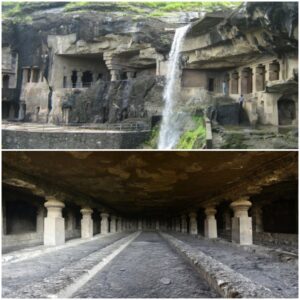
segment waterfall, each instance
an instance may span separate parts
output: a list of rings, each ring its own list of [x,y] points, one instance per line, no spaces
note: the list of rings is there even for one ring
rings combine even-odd
[[[177,143],[180,136],[180,115],[176,114],[175,109],[179,99],[180,99],[181,77],[181,59],[180,52],[184,38],[186,34],[190,27],[189,25],[176,29],[176,30],[170,53],[169,55],[168,70],[166,78],[166,84],[163,95],[164,103],[164,107],[162,117],[162,121],[160,129],[158,145],[158,149],[171,149],[175,147]]]

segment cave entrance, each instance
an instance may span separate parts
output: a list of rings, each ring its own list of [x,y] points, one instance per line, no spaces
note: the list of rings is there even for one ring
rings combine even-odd
[[[265,66],[261,65],[259,65],[256,69],[256,91],[261,91],[265,90],[265,72],[266,74]]]
[[[83,72],[83,74],[81,80],[82,78],[82,86],[85,87],[90,87],[93,81],[93,76],[92,72],[88,71],[87,71]]]
[[[32,68],[32,82],[37,83],[39,82],[39,77],[40,73],[38,68],[34,68],[33,70]]]
[[[7,89],[9,88],[9,75],[4,75],[2,78],[2,88]]]
[[[214,78],[209,78],[208,81],[208,91],[209,91],[213,92],[214,90]]]
[[[241,88],[241,94],[248,94],[252,93],[252,69],[250,68],[244,68],[242,71]]]
[[[37,228],[36,215],[37,217],[37,208],[33,205],[27,202],[23,201],[7,201],[6,204],[6,234],[19,234],[23,233],[36,232]]]
[[[231,93],[234,94],[238,94],[239,79],[239,75],[238,72],[234,72],[233,74],[232,72],[231,87]]]
[[[75,88],[77,84],[77,79],[78,79],[77,75],[77,71],[75,70],[73,70],[72,73],[71,80],[73,89],[74,88]]]
[[[279,80],[280,65],[278,61],[273,61],[269,66],[269,80],[272,81]]]
[[[296,110],[295,103],[293,100],[285,98],[283,98],[278,101],[278,117],[279,125],[292,125],[294,121],[296,118]]]

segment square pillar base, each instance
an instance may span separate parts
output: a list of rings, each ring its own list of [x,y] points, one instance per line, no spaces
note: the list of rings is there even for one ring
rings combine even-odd
[[[44,220],[44,245],[53,246],[61,245],[65,243],[65,223],[64,218],[61,217],[57,218],[50,218],[46,217]]]

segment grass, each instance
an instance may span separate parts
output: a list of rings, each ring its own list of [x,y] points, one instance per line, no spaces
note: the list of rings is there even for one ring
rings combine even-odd
[[[202,147],[205,143],[205,139],[206,135],[205,132],[205,128],[203,124],[203,118],[194,116],[193,120],[195,124],[195,129],[184,132],[181,136],[179,142],[176,147],[178,149],[195,149],[202,148]]]
[[[237,7],[242,2],[191,2],[187,1],[177,2],[114,2],[107,1],[103,2],[90,2],[86,1],[72,2],[36,2],[38,3],[30,2],[16,2],[10,1],[8,2],[3,2],[2,5],[3,17],[22,17],[24,18],[33,11],[42,10],[48,7],[64,7],[64,11],[68,12],[71,11],[77,11],[98,10],[98,6],[100,11],[121,11],[125,13],[127,12],[139,14],[146,14],[151,17],[159,16],[163,16],[171,12],[177,12],[182,11],[186,12],[191,11],[212,11],[217,9]]]

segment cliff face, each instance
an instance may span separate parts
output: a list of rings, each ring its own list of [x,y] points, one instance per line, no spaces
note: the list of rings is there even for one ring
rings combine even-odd
[[[219,93],[226,72],[253,62],[264,57],[280,59],[286,58],[284,68],[297,60],[298,42],[298,4],[294,2],[283,2],[265,3],[251,2],[243,4],[234,10],[225,10],[204,14],[200,10],[170,13],[164,16],[151,17],[151,8],[143,8],[142,12],[137,8],[130,10],[126,4],[105,3],[101,6],[91,3],[83,9],[78,8],[66,10],[64,4],[53,2],[34,7],[29,5],[23,12],[26,18],[11,17],[4,20],[2,46],[10,49],[11,53],[18,53],[18,72],[17,89],[20,95],[19,99],[26,103],[26,121],[38,121],[34,114],[39,113],[39,121],[58,123],[63,122],[63,109],[69,109],[69,122],[94,122],[98,123],[107,122],[114,123],[130,118],[143,118],[161,115],[163,103],[162,95],[167,61],[175,29],[188,23],[193,23],[184,43],[183,54],[188,58],[184,64],[182,98],[185,106],[192,101],[195,109],[206,109],[216,100],[211,96],[201,92],[207,88],[209,78],[214,78],[214,84],[219,86]],[[284,88],[289,91],[295,90],[298,68],[289,68],[293,71],[286,71],[286,79],[293,79],[291,84],[269,84],[268,88],[279,94]],[[22,86],[23,68],[39,69],[40,77],[46,79]],[[91,86],[84,86],[84,82],[77,83],[87,70],[92,73],[93,81]]]

